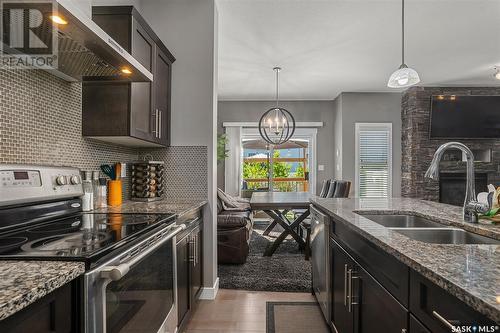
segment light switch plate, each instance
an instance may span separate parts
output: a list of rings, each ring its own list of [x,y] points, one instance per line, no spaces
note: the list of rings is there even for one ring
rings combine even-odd
[[[318,171],[324,171],[324,165],[320,164],[318,166]]]

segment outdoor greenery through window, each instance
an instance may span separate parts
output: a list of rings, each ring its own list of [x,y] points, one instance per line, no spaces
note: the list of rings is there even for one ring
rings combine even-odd
[[[264,140],[243,140],[243,190],[269,190],[270,166],[272,163],[272,169],[273,185],[274,191],[287,192],[308,191],[308,141],[291,140],[284,144],[276,147],[270,150]]]

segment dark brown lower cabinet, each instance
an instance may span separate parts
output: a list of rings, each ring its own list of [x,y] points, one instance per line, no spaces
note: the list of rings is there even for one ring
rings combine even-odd
[[[366,333],[371,332],[400,333],[407,329],[408,312],[400,303],[365,270],[331,237],[330,244],[332,267],[332,318],[333,324],[339,333]]]
[[[190,306],[190,301],[189,262],[189,238],[187,235],[186,237],[177,242],[176,248],[177,264],[177,302],[178,322],[179,326],[184,320],[184,319],[188,314]]]
[[[358,304],[353,307],[354,315],[355,319],[354,324],[354,332],[363,333],[375,332],[394,333],[401,333],[408,329],[408,313],[406,309],[383,287],[367,272],[362,268],[358,266],[353,273],[353,282],[354,287],[353,296],[353,302]]]
[[[189,229],[179,237],[176,244],[177,258],[177,301],[178,323],[180,333],[189,320],[192,313],[196,307],[197,300],[201,291],[203,278],[202,255],[202,225],[201,220],[193,222]]]
[[[493,332],[492,328],[488,331],[488,327],[494,327],[499,325],[472,309],[467,305],[438,286],[428,280],[417,272],[412,271],[410,277],[410,311],[427,327],[434,333],[448,333],[452,331],[452,326],[469,327],[482,327],[481,330],[477,328],[478,332]]]
[[[336,329],[340,333],[354,332],[354,318],[352,312],[349,312],[347,301],[348,293],[347,278],[348,270],[354,267],[355,263],[352,259],[334,240],[330,238],[330,256],[332,263],[332,269],[331,273],[332,283],[332,311],[331,315],[332,321]]]
[[[431,333],[431,331],[429,330],[412,315],[410,313],[410,326],[409,333]]]
[[[42,333],[63,333],[78,332],[77,302],[73,287],[73,283],[68,283],[52,292],[19,312],[1,321],[0,322],[0,332],[19,333],[33,332]]]
[[[435,284],[419,273],[400,262],[391,255],[378,248],[359,234],[345,227],[344,223],[332,218],[330,228],[330,239],[329,246],[331,278],[331,296],[330,308],[332,332],[343,333],[443,333],[473,331],[476,326],[476,332],[494,332],[498,324],[476,311],[443,288]]]
[[[194,254],[191,259],[191,294],[196,299],[201,291],[203,282],[202,279],[202,244],[203,246],[202,237],[202,226],[200,225],[195,228],[191,234],[191,249]]]

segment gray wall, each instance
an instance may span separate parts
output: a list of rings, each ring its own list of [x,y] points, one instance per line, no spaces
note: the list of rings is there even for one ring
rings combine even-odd
[[[333,178],[334,174],[334,153],[332,147],[334,130],[333,129],[334,120],[333,101],[284,101],[279,104],[290,111],[293,115],[296,121],[309,122],[320,121],[324,123],[324,127],[318,128],[317,143],[317,165],[322,164],[326,167],[324,171],[317,171],[317,191],[323,179]],[[261,116],[266,110],[275,105],[274,101],[219,101],[218,106],[218,132],[223,133],[222,122],[258,122]],[[218,186],[223,188],[224,184],[224,162],[218,165]]]
[[[141,13],[157,34],[177,59],[173,64],[172,101],[171,129],[172,145],[183,145],[206,146],[210,143],[206,140],[212,135],[213,130],[211,126],[213,113],[214,76],[216,71],[214,71],[214,0],[146,0],[141,2],[142,8]]]
[[[173,66],[171,130],[172,145],[195,146],[207,146],[207,155],[206,164],[198,166],[206,170],[208,199],[209,204],[204,213],[205,218],[204,227],[204,286],[209,289],[215,284],[217,276],[216,231],[216,216],[213,209],[215,200],[216,188],[216,129],[217,105],[216,101],[217,77],[217,14],[214,0],[143,0],[141,4],[141,13],[157,34],[177,59]]]
[[[340,107],[337,107],[336,112],[340,112],[340,120],[338,114],[336,119],[341,121],[341,129],[342,133],[341,138],[341,163],[340,161],[341,170],[336,171],[343,179],[352,181],[353,187],[350,194],[356,197],[355,188],[355,122],[388,122],[392,123],[393,129],[392,137],[393,151],[392,197],[399,197],[401,194],[401,93],[342,93],[337,99],[337,103],[340,103]],[[335,126],[338,130],[338,121]],[[339,137],[335,144],[337,146]]]

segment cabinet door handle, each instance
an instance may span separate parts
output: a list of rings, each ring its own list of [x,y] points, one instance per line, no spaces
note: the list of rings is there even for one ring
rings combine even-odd
[[[195,259],[195,239],[193,235],[190,235],[189,238],[189,258],[189,262],[193,263],[194,265]]]
[[[158,137],[161,138],[162,136],[162,112],[163,111],[159,110],[159,115],[158,130],[158,134],[159,132]]]
[[[193,262],[196,267],[197,261],[197,235],[193,235],[193,241],[194,239],[193,248],[194,246],[193,253],[194,260]]]
[[[197,265],[198,265],[198,235],[194,235],[194,264]]]
[[[189,261],[193,263],[193,265],[197,265],[199,261],[198,254],[198,235],[192,235],[189,242],[192,247],[190,247],[190,250],[192,250],[192,255],[190,255],[190,257]]]
[[[155,127],[154,131],[155,137],[158,137],[158,119],[159,115],[158,113],[158,109],[155,109],[155,116],[154,114],[155,120]]]
[[[449,321],[442,316],[436,311],[432,311],[433,316],[439,320],[442,324],[448,328],[448,329],[453,330],[454,325]]]
[[[347,298],[348,312],[351,312],[352,310],[351,297],[352,299],[352,278],[351,280],[352,274],[352,269],[349,269],[347,272],[348,279],[347,280],[348,285]]]
[[[156,109],[156,136],[159,137],[159,127],[160,129],[159,122],[159,109]]]
[[[357,302],[353,302],[354,297],[353,294],[353,281],[354,279],[358,279],[360,277],[354,276],[352,275],[356,273],[356,271],[352,269],[349,269],[347,273],[348,275],[348,312],[352,312],[353,305],[357,305],[359,303]]]
[[[348,271],[348,266],[349,265],[345,264],[344,269],[344,306],[347,306],[347,289]]]

